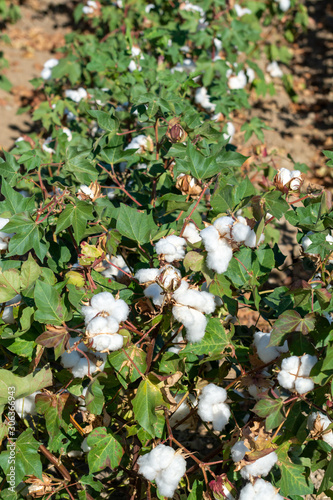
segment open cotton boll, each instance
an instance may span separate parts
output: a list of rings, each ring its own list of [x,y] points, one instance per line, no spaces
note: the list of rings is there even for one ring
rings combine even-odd
[[[235,90],[242,89],[246,86],[247,82],[246,73],[242,70],[235,76],[231,76],[228,81],[228,85],[230,89]]]
[[[213,423],[214,430],[221,431],[227,424],[231,414],[229,406],[223,402],[227,399],[227,394],[226,390],[212,383],[211,383],[203,388],[199,397],[198,412],[199,417],[204,421]]]
[[[252,83],[254,81],[255,77],[255,71],[251,68],[247,68],[246,71],[246,75],[249,83]]]
[[[147,287],[144,291],[144,295],[149,298],[151,298],[154,305],[158,306],[162,306],[164,298],[163,291],[161,287],[156,283],[153,283]]]
[[[214,251],[208,252],[207,257],[206,263],[209,268],[220,274],[226,271],[233,254],[232,249],[228,242],[221,238],[218,242]]]
[[[291,4],[290,0],[275,0],[278,1],[280,10],[284,12],[285,12],[290,9]]]
[[[26,419],[28,415],[36,415],[36,410],[35,397],[37,394],[41,394],[41,391],[36,391],[31,394],[22,398],[16,399],[15,402],[15,410],[19,416],[23,419]]]
[[[234,6],[234,10],[235,10],[238,17],[241,17],[247,14],[251,14],[252,13],[250,9],[241,7],[239,4],[235,4]]]
[[[146,269],[141,269],[136,272],[135,277],[139,282],[141,284],[152,281],[155,281],[159,273],[159,269],[151,268],[144,268]]]
[[[298,372],[298,376],[309,376],[312,369],[317,362],[318,360],[316,356],[308,355],[310,354],[304,354],[300,359],[300,367]]]
[[[314,382],[309,378],[303,378],[297,377],[295,381],[295,390],[300,394],[305,394],[305,393],[313,390],[314,388]]]
[[[249,465],[247,465],[240,470],[241,476],[245,479],[249,479],[252,477],[263,476],[267,475],[278,460],[278,455],[274,452],[272,452],[267,455],[255,461]]]
[[[232,238],[235,242],[240,243],[245,241],[249,236],[251,232],[251,228],[246,224],[246,225],[241,222],[235,222],[235,223],[232,228]]]
[[[81,444],[81,448],[84,453],[88,453],[91,449],[91,448],[87,443],[87,438],[84,438],[84,439]]]
[[[138,458],[137,463],[139,466],[139,473],[143,475],[147,480],[152,481],[156,478],[157,472],[168,466],[174,458],[175,452],[171,447],[161,444],[160,444],[148,453]]]
[[[179,454],[175,454],[170,464],[157,473],[155,481],[160,495],[170,498],[174,497],[174,493],[178,486],[180,480],[186,472],[186,462],[184,458]]]
[[[101,273],[101,274],[106,277],[114,277],[118,279],[119,279],[123,278],[125,274],[120,270],[122,270],[129,274],[131,272],[125,261],[121,255],[112,256],[111,259],[109,255],[108,254],[103,262],[103,266],[107,268]],[[117,267],[115,267],[111,264],[113,264]]]
[[[81,358],[80,354],[76,351],[71,351],[73,352],[64,352],[61,356],[61,363],[64,368],[71,368],[78,364]]]
[[[44,63],[44,67],[42,71],[41,72],[41,77],[45,80],[47,80],[51,78],[52,74],[52,68],[59,64],[59,59],[51,58]]]
[[[149,141],[148,137],[142,134],[137,136],[126,146],[124,150],[136,149],[139,154],[143,154],[145,151],[149,149],[148,141]]]
[[[219,218],[214,221],[213,226],[219,233],[220,236],[229,238],[230,236],[231,229],[233,225],[234,221],[232,217],[228,216],[224,216]]]
[[[91,307],[101,312],[106,311],[110,308],[109,307],[114,305],[115,300],[113,296],[110,292],[102,292],[97,294],[96,294],[92,297],[90,301]],[[83,312],[84,311],[84,307],[83,306],[82,311]]]
[[[307,426],[312,432],[312,429],[317,436],[320,432],[320,438],[324,441],[328,443],[333,448],[333,433],[332,429],[325,433],[324,431],[333,423],[330,420],[327,416],[320,412],[314,412],[309,415],[307,422]]]
[[[170,263],[176,260],[180,260],[185,257],[185,253],[186,239],[182,238],[175,235],[171,235],[158,241],[155,246],[156,253],[159,255],[163,255],[165,260]]]
[[[122,335],[118,334],[114,334],[110,335],[106,334],[101,334],[93,337],[92,340],[92,348],[100,352],[114,351],[118,350],[122,348],[124,339]]]
[[[181,279],[181,272],[169,264],[162,267],[158,272],[157,283],[165,290],[170,292],[175,290],[182,284]]]
[[[216,107],[216,104],[210,102],[210,94],[209,96],[207,89],[204,87],[202,87],[195,90],[195,103],[200,105],[209,112],[214,111]]]
[[[308,252],[307,253],[307,249],[312,243],[311,239],[308,237],[313,234],[315,234],[311,231],[309,231],[303,238],[301,241],[301,245],[303,249],[304,252],[309,254],[310,256],[314,256],[315,254]]]
[[[288,352],[288,346],[287,341],[281,346],[268,346],[270,339],[271,333],[257,332],[254,335],[254,344],[256,348],[259,359],[265,363],[268,363],[273,360],[280,356],[281,352]]]
[[[47,152],[47,153],[51,154],[55,153],[55,150],[53,148],[49,148],[48,145],[49,144],[53,141],[53,139],[50,135],[50,137],[47,137],[45,141],[43,142],[42,147],[43,151]]]
[[[258,245],[257,244],[256,240],[257,236],[254,230],[251,230],[248,236],[244,242],[245,246],[252,248],[254,248]],[[265,235],[263,234],[262,233],[259,239],[258,244],[259,245],[264,242],[265,238]]]
[[[232,122],[227,122],[226,127],[226,131],[227,132],[223,133],[223,137],[226,141],[228,138],[230,143],[231,142],[236,131],[235,127]],[[214,117],[213,118],[214,120]]]
[[[297,170],[293,171],[291,171],[291,178],[290,182],[289,189],[293,191],[298,191],[300,188],[303,182],[302,175],[301,171]]]
[[[92,336],[98,333],[113,334],[119,331],[119,323],[116,319],[111,316],[106,317],[98,316],[91,320],[86,327],[86,331],[88,335]]]
[[[183,347],[185,346],[183,337],[182,333],[180,333],[174,338],[172,342],[173,346],[169,348],[168,347],[168,352],[172,352],[173,353],[178,354]]]
[[[186,332],[186,338],[191,342],[198,342],[204,337],[205,331],[207,324],[207,320],[205,316],[200,312],[195,309],[184,306],[174,306],[172,309],[172,313],[175,319],[184,325]]]
[[[239,500],[283,500],[284,497],[281,496],[273,486],[272,484],[262,479],[257,479],[253,484],[249,483],[240,491],[240,495]]]
[[[203,313],[210,314],[214,311],[216,306],[214,296],[208,292],[201,291],[188,289],[183,286],[184,280],[180,287],[174,292],[173,297],[175,301],[179,304],[192,307],[199,311]]]
[[[190,222],[191,223],[187,224],[183,233],[183,238],[185,238],[189,243],[193,244],[197,243],[201,241],[201,238],[198,230],[194,224]],[[333,242],[333,237],[332,240]]]
[[[213,226],[209,226],[204,229],[200,231],[200,235],[204,244],[204,246],[207,252],[214,252],[216,249],[220,239],[220,235],[217,229]]]
[[[240,441],[236,443],[235,444],[231,449],[231,455],[232,459],[234,462],[238,462],[244,458],[247,451],[248,452],[249,450],[245,445],[243,441]]]
[[[326,236],[325,241],[328,242],[331,246],[333,243],[333,236],[329,234],[329,235]]]
[[[70,99],[77,103],[78,103],[83,99],[87,98],[88,95],[86,90],[82,87],[81,87],[76,90],[73,90],[69,89],[65,90],[65,97]]]
[[[270,75],[273,78],[282,78],[283,76],[283,72],[279,66],[277,62],[278,61],[274,61],[267,65],[266,70]]]
[[[188,398],[190,401],[193,408],[197,405],[197,401],[195,397],[190,394],[187,399],[184,400],[178,408],[171,416],[169,420],[171,427],[175,426],[179,422],[185,418],[191,412],[191,407],[188,402]],[[181,431],[185,430],[189,428],[189,421],[185,421],[177,427],[177,430]],[[179,393],[175,395],[175,400],[177,404],[183,399],[185,393]]]

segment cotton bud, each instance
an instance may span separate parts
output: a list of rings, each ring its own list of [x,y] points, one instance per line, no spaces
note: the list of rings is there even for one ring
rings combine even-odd
[[[307,422],[307,427],[310,429],[312,438],[320,438],[324,441],[328,443],[333,448],[333,433],[332,429],[325,431],[332,423],[327,416],[320,412],[314,412],[309,415]]]
[[[171,265],[166,265],[160,269],[159,273],[156,280],[159,285],[167,292],[174,292],[181,284],[181,273],[175,268]]]
[[[257,479],[253,484],[249,482],[245,487],[241,489],[239,500],[283,500],[283,498],[273,486],[272,484],[262,479]]]
[[[214,430],[218,431],[222,431],[227,424],[231,415],[230,408],[225,402],[227,398],[227,394],[226,390],[212,383],[210,383],[202,389],[199,399],[198,410],[198,414],[201,419],[206,422],[212,422]]]
[[[170,142],[174,143],[183,142],[185,141],[187,137],[187,133],[179,123],[179,119],[178,118],[174,118],[169,121],[168,128],[166,134],[166,135],[170,141]]]

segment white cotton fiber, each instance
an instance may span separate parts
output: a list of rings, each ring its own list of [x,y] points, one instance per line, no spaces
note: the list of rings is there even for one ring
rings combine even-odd
[[[219,218],[214,221],[213,226],[219,232],[220,236],[224,237],[224,236],[229,238],[230,236],[231,227],[233,226],[234,221],[232,217],[228,216],[224,216]]]
[[[220,274],[225,272],[228,268],[228,266],[233,255],[231,247],[226,240],[220,239],[217,245],[215,250],[211,252],[208,251],[206,263],[209,268]]]
[[[78,362],[71,370],[74,377],[75,378],[84,378],[87,374],[88,376],[88,362],[86,358],[85,357],[81,357]],[[96,365],[92,362],[90,362],[90,373],[93,373],[96,369]]]
[[[119,299],[114,302],[114,303],[108,310],[109,314],[119,323],[120,323],[127,320],[129,313],[129,307],[124,300],[120,299]]]
[[[240,472],[242,477],[245,479],[249,479],[252,477],[263,476],[267,475],[278,460],[278,455],[274,452],[272,452],[267,455],[242,468]]]
[[[183,233],[183,238],[185,238],[189,243],[193,244],[197,243],[201,241],[201,238],[198,230],[194,224],[190,222],[191,223],[187,224]]]
[[[188,401],[189,399],[193,408],[197,405],[197,401],[194,396],[190,394],[181,404],[175,412],[171,416],[169,420],[171,427],[173,427],[179,422],[185,418],[191,412],[191,407]],[[177,430],[181,431],[185,430],[189,428],[189,422],[185,420],[183,423],[177,426]],[[177,404],[183,399],[185,393],[179,393],[175,395],[175,400]]]
[[[278,382],[283,387],[290,390],[296,390],[300,394],[310,391],[314,388],[313,380],[308,377],[313,367],[317,361],[317,357],[306,354],[299,359],[297,356],[292,356],[283,360],[281,366],[281,370],[278,375]]]
[[[107,311],[109,306],[115,302],[115,300],[112,294],[108,292],[100,292],[102,293],[95,294],[91,299],[90,303],[92,308],[102,312],[103,311]]]
[[[217,229],[213,226],[209,226],[202,230],[201,229],[200,235],[204,244],[204,246],[207,252],[213,252],[216,250],[218,243],[220,240],[220,235]]]
[[[185,253],[186,239],[182,238],[175,235],[171,235],[158,241],[155,246],[156,253],[159,255],[163,255],[165,260],[170,263],[176,260],[181,260],[185,257]]]
[[[267,65],[266,70],[270,75],[273,78],[282,78],[283,76],[283,72],[277,62],[278,61],[274,61]]]
[[[317,362],[318,360],[316,356],[312,356],[308,354],[304,354],[300,359],[300,366],[298,374],[300,376],[309,376],[312,369]]]
[[[319,436],[332,447],[333,447],[333,433],[332,429],[325,433],[324,431],[329,427],[332,423],[328,417],[322,413],[320,412],[314,412],[309,415],[307,422],[307,426],[311,431],[314,427],[314,425],[316,421],[316,419],[319,424],[319,427],[321,427],[321,433],[323,433]]]
[[[259,359],[265,363],[268,363],[273,360],[280,356],[281,352],[288,352],[288,346],[287,341],[281,346],[272,346],[268,347],[269,341],[270,343],[270,339],[271,333],[257,332],[254,335],[254,344],[256,348]]]
[[[262,479],[257,479],[253,484],[249,483],[241,490],[239,500],[283,500],[283,498],[277,491],[272,484]]]
[[[151,268],[144,268],[146,269],[141,269],[136,272],[135,277],[141,284],[144,283],[151,281],[155,281],[159,273],[159,269]]]
[[[96,349],[96,350],[101,352],[106,351],[115,351],[122,348],[123,346],[124,337],[119,334],[108,335],[100,334],[102,335],[97,335],[92,338],[92,348]]]
[[[238,243],[244,242],[249,236],[251,232],[251,228],[247,225],[244,224],[240,222],[237,222],[233,225],[232,230],[232,240]]]
[[[147,287],[144,291],[144,295],[149,298],[151,298],[154,305],[158,306],[162,306],[164,298],[163,291],[161,287],[156,283],[153,283]]]
[[[119,324],[114,318],[109,316],[107,317],[98,316],[90,321],[87,326],[86,332],[91,336],[97,333],[102,333],[109,334],[116,333],[119,329]]]
[[[120,270],[121,269],[124,271],[129,274],[130,270],[125,261],[121,255],[112,256],[111,259],[109,255],[108,256],[107,254],[106,259],[108,259],[103,261],[103,266],[107,268],[101,273],[101,274],[106,277],[114,277],[118,279],[124,278],[125,274]],[[112,265],[110,264],[113,264],[119,268],[121,268],[120,269],[118,269]],[[112,192],[114,191],[113,189]]]
[[[35,392],[23,398],[16,399],[15,402],[15,409],[17,413],[22,419],[26,419],[28,415],[36,415],[36,410],[35,397],[37,394],[41,394],[40,390]]]
[[[202,313],[210,314],[214,311],[216,306],[214,296],[208,292],[204,292],[196,290],[189,289],[188,283],[182,280],[180,287],[173,293],[173,297],[176,302],[181,305],[193,307],[194,308]]]
[[[235,444],[231,449],[231,455],[232,459],[234,462],[238,462],[244,458],[247,451],[248,452],[249,450],[245,445],[243,441],[240,441],[236,443]]]
[[[305,394],[305,393],[313,390],[314,388],[314,382],[309,378],[303,378],[297,377],[295,381],[295,390],[300,394]]]
[[[76,351],[71,351],[73,352],[64,352],[61,356],[61,363],[64,368],[71,368],[75,366],[80,360],[81,358],[80,354]]]
[[[81,446],[81,448],[84,453],[88,453],[91,449],[91,448],[87,443],[87,438],[86,438],[82,441]]]
[[[242,70],[235,76],[230,77],[228,81],[228,85],[230,89],[242,89],[246,86],[247,82],[247,80],[245,72]]]
[[[205,316],[200,312],[195,309],[184,306],[174,306],[172,309],[172,313],[175,319],[184,325],[186,332],[186,338],[191,342],[198,342],[204,337],[205,331],[207,324],[207,320]]]
[[[166,265],[161,268],[158,272],[157,283],[164,289],[168,291],[172,291],[178,288],[181,284],[181,274],[179,270],[175,268],[171,265]]]
[[[198,416],[204,421],[213,423],[214,430],[221,432],[228,422],[231,414],[229,406],[223,402],[227,399],[227,395],[226,390],[211,383],[204,387],[199,398],[198,409]]]
[[[186,460],[180,455],[175,453],[175,452],[171,447],[161,444],[160,444],[150,452],[140,457],[137,462],[139,466],[139,473],[143,475],[147,480],[151,481],[155,480],[160,495],[172,498],[181,478],[185,474],[186,468]]]

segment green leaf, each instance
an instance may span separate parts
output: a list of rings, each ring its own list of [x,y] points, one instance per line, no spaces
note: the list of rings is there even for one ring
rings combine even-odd
[[[35,320],[44,323],[50,323],[56,325],[60,325],[65,319],[65,314],[61,303],[60,296],[55,288],[47,283],[41,281],[37,281],[35,287],[34,293],[34,297],[37,309],[35,313]]]
[[[176,159],[176,166],[177,174],[184,172],[190,173],[193,177],[199,180],[204,180],[213,176],[220,172],[221,168],[221,165],[217,163],[215,157],[205,157],[197,151],[196,147],[190,142],[189,142],[186,150],[187,156],[185,160],[180,159]]]
[[[42,479],[42,464],[38,451],[40,443],[34,439],[32,429],[27,429],[21,433],[15,442],[15,459],[13,462],[11,450],[1,453],[0,458],[0,464],[6,474],[10,471],[10,467],[14,465],[15,469],[15,485],[17,486],[23,479],[27,475],[34,475],[40,479]],[[7,448],[11,445],[8,443]]]
[[[158,436],[157,429],[159,419],[157,414],[156,407],[161,405],[166,406],[166,403],[164,402],[161,390],[148,378],[141,381],[137,390],[137,392],[132,402],[133,409],[135,418],[139,425],[152,436]]]
[[[23,215],[14,215],[10,220],[6,227],[6,230],[16,232],[9,242],[9,252],[7,253],[7,257],[18,255],[23,255],[31,249],[33,248],[39,259],[43,260],[47,251],[47,246],[41,239],[43,235],[42,229],[27,215],[21,214]]]
[[[97,110],[89,110],[89,114],[95,118],[96,118],[99,127],[109,132],[116,132],[117,128],[117,122],[110,114],[103,111]]]
[[[103,427],[98,427],[90,433],[87,439],[87,443],[91,448],[88,454],[89,474],[100,471],[107,467],[114,469],[119,466],[124,451],[120,441],[120,437],[112,434],[110,430]]]
[[[31,284],[35,282],[37,280],[41,273],[41,269],[38,265],[33,258],[31,254],[29,254],[28,259],[22,264],[21,273],[21,286],[23,290],[31,286]]]
[[[20,275],[17,269],[10,269],[4,271],[0,270],[0,302],[3,303],[8,301],[16,296],[20,292],[20,288],[21,282]]]
[[[285,417],[283,411],[283,401],[280,399],[271,399],[266,398],[258,401],[254,407],[252,411],[257,415],[262,418],[266,418],[265,425],[267,431],[277,428],[283,421]]]
[[[126,389],[129,383],[135,382],[141,375],[131,362],[129,360],[125,353],[121,350],[109,354],[108,359],[108,363],[114,368],[117,377],[119,381],[123,386]],[[145,373],[147,367],[146,360],[146,353],[137,346],[133,345],[125,349],[125,351],[129,357],[133,360],[136,366],[141,372],[141,373]]]
[[[294,495],[305,495],[313,493],[313,484],[308,482],[304,474],[305,468],[300,465],[293,464],[290,459],[287,452],[290,445],[290,442],[285,443],[276,450],[279,460],[279,465],[281,473],[281,478],[277,484],[277,487],[281,488],[280,494],[287,497]]]
[[[5,197],[5,202],[1,203],[1,207],[2,211],[7,210],[13,214],[17,214],[26,210],[34,210],[34,198],[29,198],[23,197],[20,193],[16,191],[3,179],[2,181],[1,190],[2,195]],[[0,169],[3,168],[1,164]]]
[[[149,242],[158,231],[158,228],[155,223],[152,214],[144,213],[121,203],[116,225],[117,230],[124,236],[139,243],[141,245]]]
[[[262,197],[265,202],[265,207],[267,211],[271,214],[278,220],[290,209],[289,204],[285,200],[281,192],[275,190],[269,192]]]
[[[103,390],[99,380],[100,377],[106,377],[106,374],[102,373],[98,375],[89,383],[87,392],[85,398],[86,406],[89,412],[95,415],[100,415],[102,412],[104,404],[104,399]]]
[[[289,310],[281,314],[274,324],[271,335],[269,346],[281,345],[284,341],[286,334],[295,330],[299,324],[302,319],[299,313],[295,311]]]
[[[197,343],[193,344],[188,344],[180,353],[180,355],[191,353],[197,355],[223,353],[227,346],[230,345],[231,338],[230,334],[227,334],[219,319],[215,318],[210,318],[207,325],[205,335],[201,341]]]
[[[72,215],[72,219],[71,223],[74,231],[74,237],[77,243],[79,244],[86,230],[87,224],[87,220],[92,220],[94,217],[92,211],[92,206],[87,203],[82,201],[78,201],[76,206],[73,207]]]
[[[0,409],[2,413],[4,405],[8,403],[9,388],[14,387],[15,398],[18,399],[29,395],[45,387],[52,385],[52,372],[50,368],[42,368],[40,371],[32,373],[24,377],[16,375],[8,370],[0,369]]]

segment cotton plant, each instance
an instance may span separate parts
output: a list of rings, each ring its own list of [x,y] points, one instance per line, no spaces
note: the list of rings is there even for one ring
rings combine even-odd
[[[285,168],[280,168],[274,179],[274,182],[277,188],[284,192],[290,191],[294,191],[298,192],[303,183],[303,179],[301,171],[297,170],[293,170],[291,171]]]
[[[281,366],[281,370],[277,377],[280,386],[291,391],[295,391],[300,394],[304,394],[314,389],[314,383],[310,376],[310,372],[319,359],[316,357],[305,353],[302,357],[293,356],[283,359]]]
[[[163,444],[159,444],[148,453],[139,457],[137,461],[139,468],[139,473],[145,477],[149,481],[155,481],[160,495],[170,498],[172,498],[178,486],[180,480],[184,475],[186,471],[186,461],[181,454],[178,453],[172,448]]]
[[[107,292],[102,292],[93,296],[90,301],[90,305],[82,307],[82,313],[85,319],[86,332],[85,333],[85,339],[89,344],[91,348],[101,353],[107,353],[111,351],[115,351],[121,349],[124,341],[124,337],[118,333],[120,328],[120,323],[127,320],[129,313],[129,308],[125,301],[121,299],[115,299],[111,293]]]
[[[211,383],[203,388],[199,397],[198,408],[198,416],[205,422],[212,422],[213,430],[221,432],[229,422],[231,414],[229,405],[225,402],[227,398],[227,391],[223,388]]]

